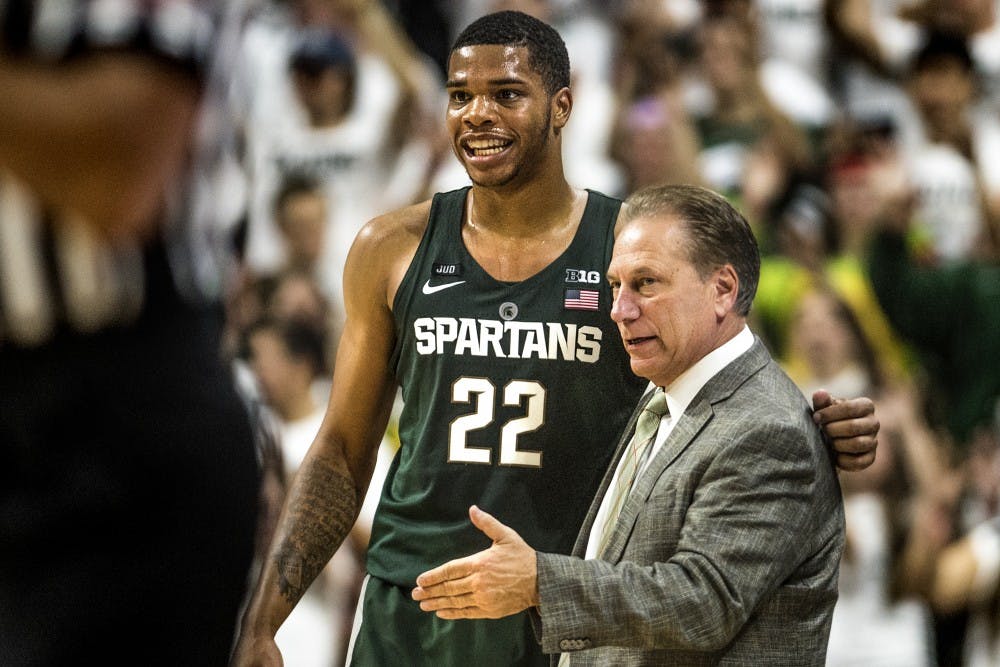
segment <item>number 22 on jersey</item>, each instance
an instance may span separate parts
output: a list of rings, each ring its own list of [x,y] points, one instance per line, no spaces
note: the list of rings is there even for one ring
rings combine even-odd
[[[449,462],[484,464],[492,464],[493,447],[470,447],[467,442],[467,433],[486,427],[495,421],[497,387],[488,379],[479,377],[461,377],[452,386],[452,403],[474,404],[475,412],[457,418],[451,423],[449,431]],[[517,442],[519,435],[537,430],[544,424],[546,390],[537,381],[513,380],[503,388],[503,406],[518,406],[526,396],[526,415],[508,421],[501,427],[498,465],[503,466],[542,467],[542,452],[518,449]]]

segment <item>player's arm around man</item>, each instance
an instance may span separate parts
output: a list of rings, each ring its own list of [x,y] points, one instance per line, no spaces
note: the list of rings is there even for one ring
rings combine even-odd
[[[396,391],[396,383],[389,363],[395,340],[390,304],[419,242],[429,209],[425,203],[377,218],[366,225],[355,240],[345,266],[344,287],[346,322],[337,355],[330,399],[322,425],[289,490],[269,552],[242,623],[241,634],[232,662],[235,667],[282,665],[274,636],[304,593],[351,530],[368,487]]]

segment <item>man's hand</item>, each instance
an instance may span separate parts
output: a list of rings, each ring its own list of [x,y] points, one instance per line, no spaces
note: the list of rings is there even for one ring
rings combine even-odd
[[[814,419],[830,442],[839,468],[846,471],[856,471],[865,469],[875,461],[877,443],[877,436],[880,425],[875,413],[875,406],[871,399],[864,397],[853,399],[834,399],[825,390],[818,390],[813,395]]]
[[[469,512],[472,523],[494,542],[488,549],[468,557],[454,560],[420,575],[412,595],[423,611],[433,611],[442,619],[481,618],[502,618],[538,604],[536,557],[535,551],[513,530],[476,506],[471,506]]]

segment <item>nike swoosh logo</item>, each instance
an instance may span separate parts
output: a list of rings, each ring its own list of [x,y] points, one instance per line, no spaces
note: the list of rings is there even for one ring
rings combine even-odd
[[[442,284],[441,285],[431,286],[428,279],[422,287],[422,294],[428,295],[459,285],[463,284],[467,281],[460,281]]]

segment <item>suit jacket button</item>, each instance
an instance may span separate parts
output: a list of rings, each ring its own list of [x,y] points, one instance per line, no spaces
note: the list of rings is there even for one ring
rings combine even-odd
[[[562,639],[559,644],[560,649],[564,651],[568,650],[572,648],[572,641],[567,639]]]
[[[589,638],[585,638],[581,640],[580,639],[579,645],[580,643],[580,648],[584,649],[588,649],[592,646],[592,642]]]

